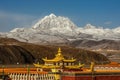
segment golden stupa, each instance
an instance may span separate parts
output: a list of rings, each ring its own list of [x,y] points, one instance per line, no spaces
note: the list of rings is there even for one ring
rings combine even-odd
[[[43,58],[44,64],[38,64],[40,63],[35,64],[34,62],[34,66],[37,67],[44,69],[55,69],[53,68],[58,69],[79,69],[84,65],[78,65],[80,64],[76,65],[75,64],[76,59],[70,58],[72,59],[65,59],[63,55],[62,56],[61,48],[58,48],[58,52],[55,56],[55,58],[51,59],[47,59],[47,57],[45,58]]]

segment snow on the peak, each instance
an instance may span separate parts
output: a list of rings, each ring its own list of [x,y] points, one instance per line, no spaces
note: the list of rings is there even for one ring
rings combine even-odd
[[[60,32],[64,31],[62,32],[69,31],[74,31],[77,27],[70,19],[65,17],[57,16],[53,14],[48,15],[50,16],[46,16],[42,19],[37,22],[33,27],[33,29],[35,29],[39,30],[37,29],[42,30],[51,30],[53,31],[56,30],[54,31],[58,30],[56,31]]]
[[[51,42],[66,42],[67,39],[64,38],[68,36],[74,36],[72,35],[76,32],[74,31],[73,33],[74,27],[77,27],[67,18],[66,18],[58,16],[58,17],[53,14],[48,15],[50,16],[46,16],[35,24],[36,25],[31,28],[16,28],[12,30],[11,30],[9,34],[7,34],[7,37],[12,38],[14,38],[18,40],[26,42],[26,41],[29,42],[43,42],[45,43],[50,41]],[[62,34],[63,36],[60,35]]]
[[[115,38],[115,40],[120,38],[120,36],[117,34],[120,32],[120,28],[113,29],[109,29],[105,28],[107,29],[97,27],[90,24],[87,24],[85,27],[81,28],[80,27],[78,31],[82,33],[88,34],[93,36],[93,38],[97,39],[101,39],[99,40],[104,39],[110,39],[114,40]]]
[[[98,40],[105,39],[110,39],[115,40],[120,39],[120,27],[113,29],[108,29],[100,28],[96,26],[90,24],[86,24],[85,27],[77,27],[69,18],[60,16],[56,16],[56,15],[52,13],[53,14],[51,14],[47,16],[46,16],[38,21],[35,25],[30,28],[16,28],[10,31],[11,32],[3,36],[6,36],[10,38],[14,38],[21,41],[30,42],[39,42],[43,43],[52,42],[56,42],[60,43],[67,42],[67,40],[84,39]],[[1,34],[0,34],[1,37],[3,35]]]
[[[86,29],[96,29],[96,26],[94,26],[90,24],[85,24],[87,25],[83,28]]]
[[[86,24],[85,27],[81,28],[79,28],[79,31],[82,33],[84,33],[95,36],[101,36],[105,34],[105,29],[101,28],[99,28],[90,24]]]
[[[52,13],[48,16],[51,17],[56,17],[56,15]]]
[[[113,29],[112,30],[116,33],[120,33],[120,27],[118,27]]]
[[[11,32],[23,32],[24,30],[24,28],[16,28],[10,31]]]
[[[86,24],[86,26],[82,28],[79,28],[79,31],[82,33],[84,33],[92,35],[99,35],[104,34],[104,29],[100,28],[97,28],[97,27],[90,24]]]
[[[4,33],[0,32],[0,38],[3,37],[1,38],[5,38],[8,33]]]

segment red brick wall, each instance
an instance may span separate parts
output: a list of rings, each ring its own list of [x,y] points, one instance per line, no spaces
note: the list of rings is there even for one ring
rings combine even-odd
[[[72,76],[64,76],[63,75],[62,80],[92,80],[92,77],[90,76],[80,76],[76,77]]]
[[[92,80],[92,77],[90,76],[83,76],[79,77],[76,77],[75,80]]]
[[[89,76],[79,76],[75,77],[73,76],[62,76],[62,80],[120,80],[120,76],[93,76],[95,77]]]
[[[75,77],[71,76],[62,76],[62,80],[75,80]]]
[[[95,80],[120,80],[120,76],[96,76]]]

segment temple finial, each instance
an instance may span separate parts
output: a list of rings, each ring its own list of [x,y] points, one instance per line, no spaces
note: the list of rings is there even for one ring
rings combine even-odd
[[[63,58],[63,56],[61,52],[62,52],[60,46],[58,49],[58,53],[56,54],[56,58],[61,58],[59,59]]]
[[[59,46],[58,50],[58,54],[61,54],[61,48]]]

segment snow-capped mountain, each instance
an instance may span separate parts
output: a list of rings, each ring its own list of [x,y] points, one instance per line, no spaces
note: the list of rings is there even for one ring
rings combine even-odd
[[[33,42],[46,43],[50,42],[53,43],[51,42],[58,43],[63,43],[68,42],[68,38],[72,38],[76,36],[77,34],[78,36],[77,29],[78,28],[69,18],[53,15],[55,14],[51,14],[48,16],[46,16],[38,21],[37,23],[30,28],[16,28],[12,30],[11,30],[9,34],[7,34],[7,37],[14,38],[21,41],[30,42],[35,43]]]
[[[106,28],[106,29],[99,27],[94,26],[90,24],[86,24],[86,26],[81,28],[78,28],[78,30],[79,32],[87,34],[92,35],[92,39],[103,40],[101,39],[115,40],[119,40],[120,38],[120,28],[119,27],[114,29],[110,29]]]
[[[35,29],[51,29],[51,30],[56,28],[59,29],[57,28],[62,29],[63,28],[67,31],[72,31],[76,28],[78,27],[71,21],[69,21],[71,20],[65,17],[57,16],[53,14],[48,15],[50,16],[46,16],[42,19],[37,22],[33,27]]]
[[[39,20],[38,21],[38,22],[31,27],[29,28],[16,28],[10,31],[9,33],[5,34],[3,35],[5,36],[9,38],[14,38],[20,41],[36,43],[67,43],[71,41],[81,40],[85,39],[90,40],[97,40],[97,41],[105,39],[112,40],[120,40],[120,27],[113,29],[106,29],[97,27],[90,24],[87,24],[83,27],[77,27],[69,18],[60,16],[57,16],[53,14],[49,14],[51,15],[46,16],[43,18]],[[3,34],[0,34],[1,37]]]
[[[69,21],[71,20],[65,17],[57,16],[53,14],[48,15],[50,16],[46,16],[42,19],[37,22],[32,28],[35,30],[41,30],[45,32],[47,31],[51,32],[48,34],[57,34],[57,33],[71,36],[72,35],[76,35],[76,31],[77,27],[72,21]]]

